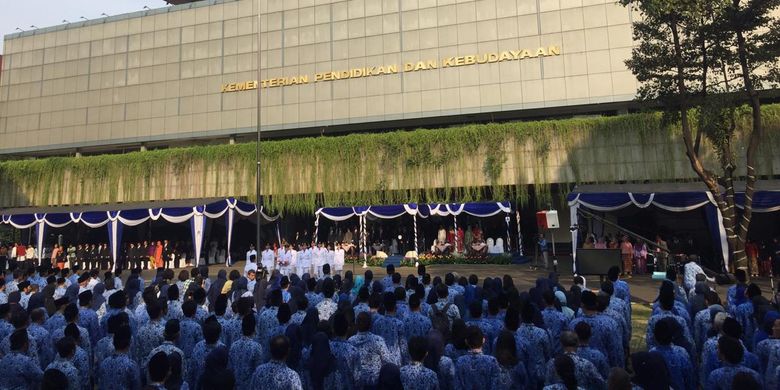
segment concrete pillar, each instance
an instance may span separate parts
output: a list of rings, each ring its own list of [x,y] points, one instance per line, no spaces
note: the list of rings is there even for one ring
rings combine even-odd
[[[235,135],[233,135],[229,137],[229,145],[233,145],[237,142],[236,141]]]
[[[145,144],[142,144],[140,147],[140,151],[142,152],[146,152],[147,150],[147,148]]]
[[[78,158],[82,157],[82,153],[78,150],[76,150],[75,155],[76,158]]]

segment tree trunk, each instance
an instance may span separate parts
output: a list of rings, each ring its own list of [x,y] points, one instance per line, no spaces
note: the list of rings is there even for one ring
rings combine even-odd
[[[685,84],[682,48],[676,23],[671,23],[670,28],[672,32],[676,61],[677,73],[676,77],[678,91],[681,97],[680,105],[681,125],[686,152],[692,168],[707,187],[723,217],[723,221],[730,247],[736,247],[738,244],[735,239],[734,228],[735,219],[733,203],[731,208],[728,206],[727,201],[724,197],[715,175],[704,167],[697,150],[692,134],[690,123],[688,116],[688,106],[686,102],[687,94],[687,87]],[[724,263],[720,266],[725,270],[725,263],[727,259],[723,259]]]
[[[745,246],[750,223],[752,218],[752,205],[755,192],[756,177],[755,166],[762,130],[760,100],[750,75],[750,69],[747,57],[747,47],[743,32],[739,24],[735,22],[734,27],[737,40],[737,49],[745,90],[747,93],[752,112],[752,129],[746,154],[746,181],[744,207],[742,217],[738,226],[737,235],[737,246],[734,250],[735,258],[748,260],[745,251]],[[735,8],[739,9],[739,0],[734,0],[734,4]]]

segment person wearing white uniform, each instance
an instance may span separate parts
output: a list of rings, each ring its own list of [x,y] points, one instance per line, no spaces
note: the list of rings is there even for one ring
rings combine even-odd
[[[301,243],[299,247],[296,263],[296,272],[298,276],[303,276],[304,273],[309,273],[311,266],[311,251],[307,247],[307,243]]]
[[[312,242],[310,249],[311,269],[310,276],[317,278],[320,274],[318,271],[320,266],[321,268],[321,263],[319,258],[320,256],[320,252],[316,242]]]
[[[290,261],[290,262],[287,267],[286,274],[287,276],[291,275],[296,269],[297,260],[298,256],[298,251],[296,250],[294,245],[289,245]]]
[[[331,271],[331,275],[333,275],[334,259],[334,249],[332,245],[326,245],[324,248],[326,253],[325,258],[325,263],[323,264],[328,264]]]
[[[261,254],[261,266],[267,269],[269,273],[269,275],[274,265],[274,251],[270,247],[270,245],[266,244],[264,249]]]
[[[292,258],[292,254],[290,250],[289,244],[285,244],[283,248],[279,250],[278,259],[279,270],[282,275],[287,275],[288,273]]]
[[[258,269],[255,255],[253,254],[246,260],[244,270],[244,276],[248,275],[249,271],[252,271],[257,272],[257,268]]]
[[[255,255],[255,259],[257,257],[257,253],[253,244],[250,244],[249,249],[246,253],[245,261],[249,261],[251,255]]]
[[[343,248],[336,242],[333,259],[333,264],[332,266],[335,274],[340,275],[343,269],[345,260],[345,252]]]

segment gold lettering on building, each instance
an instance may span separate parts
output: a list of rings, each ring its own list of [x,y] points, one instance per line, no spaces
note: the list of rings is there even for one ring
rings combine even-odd
[[[542,57],[560,55],[561,51],[559,46],[551,45],[547,47],[540,47],[536,49],[524,49],[464,55],[404,63],[400,67],[396,64],[391,64],[376,66],[364,67],[315,73],[312,78],[313,83],[386,75],[397,74],[400,68],[402,72],[413,72],[443,68],[466,66],[478,64],[496,63]],[[222,84],[221,93],[253,90],[260,88],[273,88],[309,84],[310,80],[309,75],[296,75],[298,76],[270,78],[258,81],[252,80],[243,82]]]

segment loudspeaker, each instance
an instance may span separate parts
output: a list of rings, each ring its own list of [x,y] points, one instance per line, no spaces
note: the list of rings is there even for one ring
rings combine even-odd
[[[558,215],[557,211],[553,210],[544,210],[536,213],[537,220],[537,224],[540,229],[551,229],[560,227],[559,222]]]

